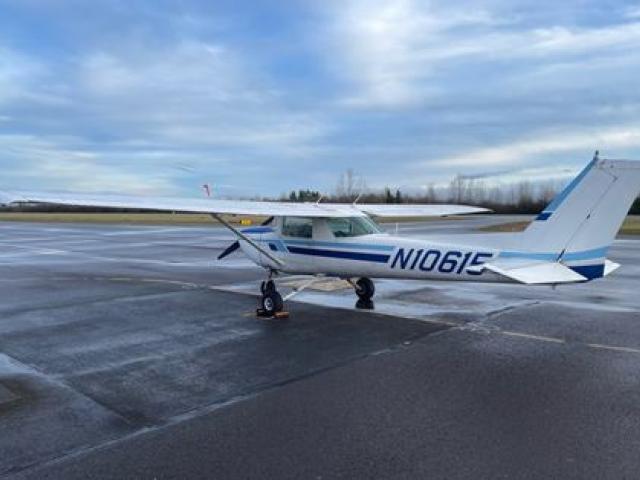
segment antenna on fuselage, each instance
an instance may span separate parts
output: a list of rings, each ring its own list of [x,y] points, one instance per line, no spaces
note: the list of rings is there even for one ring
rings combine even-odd
[[[352,204],[354,206],[356,205],[358,201],[361,197],[362,196],[362,192],[360,192],[355,199]]]
[[[323,193],[322,195],[321,193],[319,197],[315,203],[317,205],[319,205],[324,196]]]

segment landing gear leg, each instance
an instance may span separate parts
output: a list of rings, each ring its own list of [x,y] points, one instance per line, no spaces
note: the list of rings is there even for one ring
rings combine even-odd
[[[260,288],[261,293],[263,296],[267,293],[271,292],[276,291],[276,289],[274,281],[270,279],[269,279],[262,282]]]

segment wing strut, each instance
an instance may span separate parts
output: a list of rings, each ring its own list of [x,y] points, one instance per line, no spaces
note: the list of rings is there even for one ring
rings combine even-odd
[[[215,213],[211,213],[211,216],[233,232],[237,236],[241,239],[245,241],[257,250],[275,263],[280,266],[284,265],[283,261],[277,258],[246,235],[226,221],[219,215]]]

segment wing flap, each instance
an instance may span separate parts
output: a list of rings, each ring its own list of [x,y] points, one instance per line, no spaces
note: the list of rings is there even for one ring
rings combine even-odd
[[[558,262],[532,261],[519,261],[501,260],[499,259],[493,262],[484,263],[484,268],[500,275],[524,284],[535,285],[548,284],[571,283],[586,281],[588,279],[570,268]]]
[[[454,215],[461,215],[481,213],[488,213],[492,211],[485,208],[463,205],[438,204],[357,204],[353,207],[369,215],[379,217],[440,217]]]

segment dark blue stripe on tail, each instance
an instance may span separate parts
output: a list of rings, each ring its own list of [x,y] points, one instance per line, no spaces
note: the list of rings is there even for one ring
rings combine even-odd
[[[585,277],[589,280],[592,280],[598,278],[602,278],[604,275],[604,264],[598,264],[594,265],[574,266],[568,267],[577,273]]]

